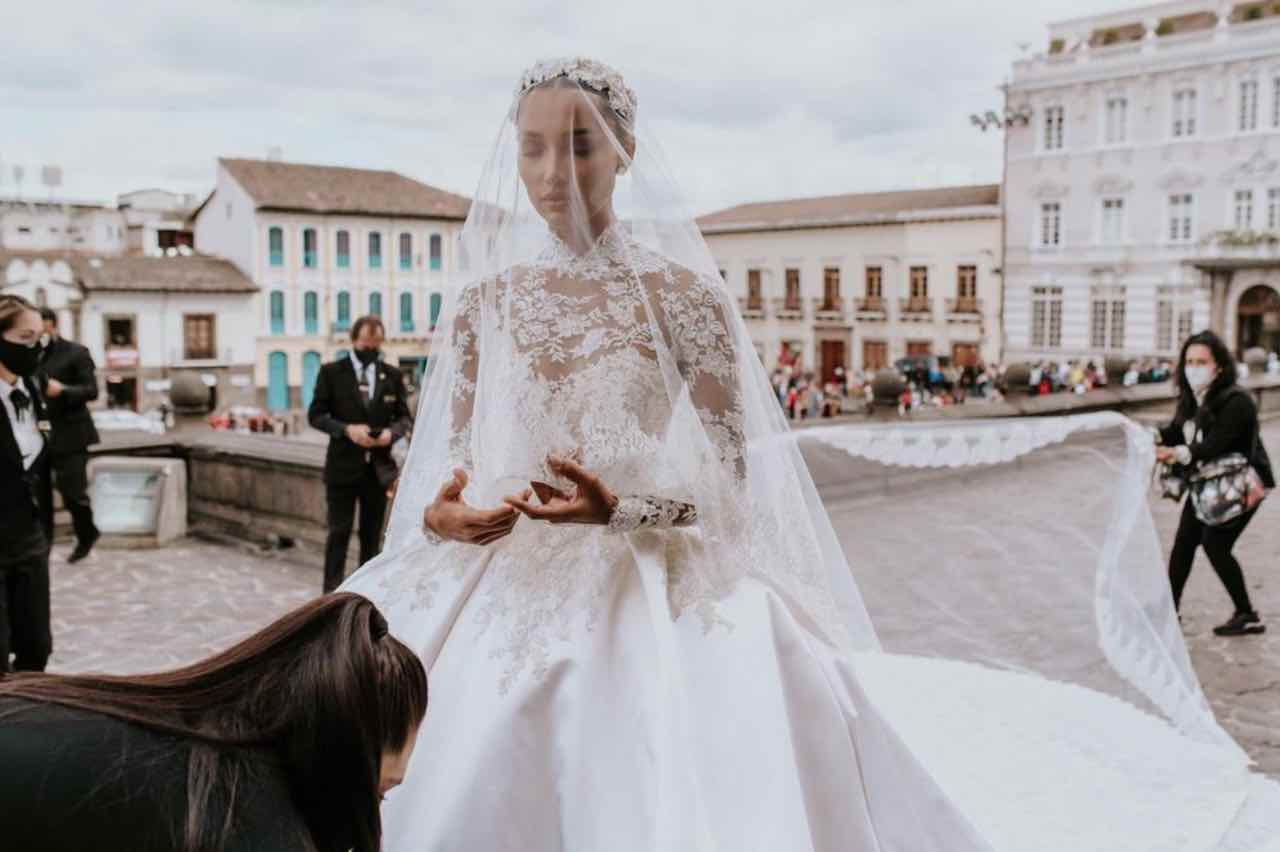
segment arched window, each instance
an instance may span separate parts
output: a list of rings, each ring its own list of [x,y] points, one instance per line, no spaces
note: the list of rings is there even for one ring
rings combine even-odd
[[[285,295],[282,291],[276,290],[271,292],[270,297],[270,328],[272,334],[283,334],[285,331]]]
[[[351,324],[351,307],[350,294],[346,291],[340,291],[337,295],[337,303],[335,329],[337,331],[345,331],[349,329]]]
[[[350,267],[350,236],[348,231],[344,230],[339,230],[336,235],[336,264],[338,268],[345,269]]]
[[[440,270],[442,267],[442,237],[438,234],[432,234],[429,239],[429,248],[430,270]]]
[[[268,232],[269,236],[269,262],[272,267],[280,267],[284,265],[284,255],[283,232],[282,228],[278,227],[271,227]]]
[[[309,407],[313,398],[315,386],[321,364],[321,357],[319,353],[314,351],[306,351],[303,356],[303,366],[301,392],[303,407]]]
[[[406,232],[399,235],[399,251],[398,255],[399,263],[399,270],[412,270],[412,235]]]
[[[442,302],[442,297],[440,293],[431,293],[429,301],[429,326],[433,331],[438,323]]]
[[[268,379],[267,408],[273,411],[280,411],[288,409],[289,405],[288,370],[288,361],[286,352],[274,351],[269,354],[268,363]]]
[[[369,297],[369,314],[378,317],[382,317],[382,293],[374,291]]]
[[[318,303],[318,295],[314,292],[308,292],[304,294],[304,318],[305,334],[312,335],[319,333]]]
[[[316,231],[312,228],[306,228],[303,232],[303,267],[315,269],[318,265]]]
[[[414,329],[413,306],[413,298],[411,293],[405,292],[400,295],[399,314],[399,327],[402,332],[412,332]]]

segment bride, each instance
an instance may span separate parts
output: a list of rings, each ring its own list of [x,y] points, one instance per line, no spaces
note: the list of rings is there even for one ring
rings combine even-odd
[[[979,751],[964,754],[963,782],[945,791],[865,693],[854,661],[879,646],[849,566],[736,309],[653,141],[638,121],[638,99],[616,71],[588,59],[543,61],[522,75],[460,239],[461,282],[447,293],[440,326],[447,338],[433,347],[413,439],[382,552],[343,586],[377,601],[397,635],[421,655],[429,668],[434,700],[404,783],[385,804],[384,835],[390,850],[722,850],[961,852],[993,848],[989,829],[1028,800],[1051,796],[1054,766],[1037,766],[1038,779],[985,777]],[[1074,848],[1067,838],[1041,838],[1035,848]]]

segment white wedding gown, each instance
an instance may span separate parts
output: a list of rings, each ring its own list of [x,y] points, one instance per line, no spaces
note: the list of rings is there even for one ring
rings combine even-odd
[[[718,281],[686,278],[621,234],[607,234],[587,257],[566,256],[562,245],[498,283],[487,297],[508,308],[485,312],[475,289],[462,293],[452,336],[424,403],[384,553],[344,584],[382,606],[394,633],[422,655],[430,675],[431,704],[406,778],[384,807],[385,844],[393,852],[601,852],[924,852],[1098,850],[1203,852],[1265,848],[1280,812],[1274,787],[1250,775],[1231,749],[1197,743],[1152,714],[1097,691],[970,663],[838,650],[801,580],[812,555],[805,549],[787,565],[747,565],[726,596],[689,594],[690,576],[709,559],[705,533],[721,508],[694,485],[699,525],[619,533],[603,527],[556,526],[522,518],[511,535],[487,547],[431,541],[416,530],[423,506],[453,464],[479,471],[472,482],[515,480],[548,451],[564,451],[567,435],[582,464],[623,494],[670,494],[672,479],[661,452],[677,413],[654,357],[651,332],[631,325],[653,303],[700,417],[732,470],[746,452],[732,411],[715,405],[741,396],[716,385],[743,361],[717,302]],[[765,520],[742,533],[766,553],[790,532]],[[477,339],[503,353],[494,377],[474,355]],[[508,339],[482,327],[486,315],[517,329]],[[467,496],[477,506],[497,502],[493,489]],[[634,285],[614,276],[619,269],[638,270]]]

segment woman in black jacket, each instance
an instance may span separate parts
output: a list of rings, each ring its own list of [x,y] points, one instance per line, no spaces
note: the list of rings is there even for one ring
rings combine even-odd
[[[1159,431],[1158,460],[1191,468],[1233,452],[1250,459],[1267,489],[1275,486],[1270,464],[1260,438],[1260,426],[1256,407],[1248,392],[1236,385],[1236,367],[1229,351],[1218,335],[1206,330],[1190,337],[1183,345],[1176,376],[1181,392],[1173,422]],[[1197,547],[1202,547],[1233,602],[1236,613],[1225,623],[1213,629],[1216,635],[1231,636],[1263,632],[1265,627],[1251,603],[1242,570],[1231,550],[1256,512],[1256,507],[1225,526],[1206,526],[1197,519],[1191,500],[1186,500],[1169,559],[1169,573],[1175,607],[1179,606]]]
[[[0,680],[0,848],[33,852],[182,850],[186,852],[377,852],[381,842],[380,798],[401,780],[427,706],[427,677],[418,656],[388,633],[385,619],[369,600],[347,592],[318,598],[221,654],[173,672],[132,677],[15,674]]]

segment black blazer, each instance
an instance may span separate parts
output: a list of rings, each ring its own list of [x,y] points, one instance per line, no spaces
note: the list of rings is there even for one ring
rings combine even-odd
[[[100,852],[170,852],[181,847],[187,808],[187,768],[191,745],[176,735],[163,734],[97,713],[0,696],[0,847],[28,852],[60,852],[91,849]],[[304,821],[293,804],[284,773],[266,759],[251,764],[252,782],[241,790],[224,852],[300,852],[314,848]]]
[[[1269,488],[1275,487],[1275,481],[1269,457],[1261,440],[1260,427],[1256,405],[1248,392],[1236,384],[1213,392],[1194,413],[1194,419],[1200,431],[1200,440],[1190,445],[1193,464],[1210,460],[1232,453],[1240,453],[1250,460],[1265,485]],[[1162,444],[1169,446],[1187,445],[1183,427],[1186,419],[1180,408],[1169,425],[1160,429]]]
[[[100,441],[87,403],[98,399],[99,392],[94,363],[88,349],[80,344],[59,338],[50,342],[43,355],[40,366],[40,373],[65,385],[62,395],[56,398],[49,398],[46,402],[53,428],[51,449],[54,455],[66,455],[84,452],[91,445]]]
[[[48,543],[52,541],[53,516],[49,469],[50,450],[47,436],[44,449],[30,468],[24,468],[12,424],[5,407],[0,404],[0,545],[26,540],[34,533],[36,524],[42,526]],[[38,424],[48,422],[48,414],[35,380],[25,376],[22,381],[33,407],[26,416],[34,416]]]
[[[381,362],[377,363],[375,392],[372,400],[360,393],[355,368],[348,357],[323,365],[318,375],[308,415],[309,424],[330,436],[325,462],[324,479],[329,484],[353,484],[363,478],[366,463],[372,464],[385,485],[397,475],[388,446],[366,450],[353,443],[345,434],[346,425],[364,423],[373,428],[388,429],[393,435],[393,441],[402,439],[412,429],[412,417],[407,404],[405,386],[401,372],[396,368]]]

